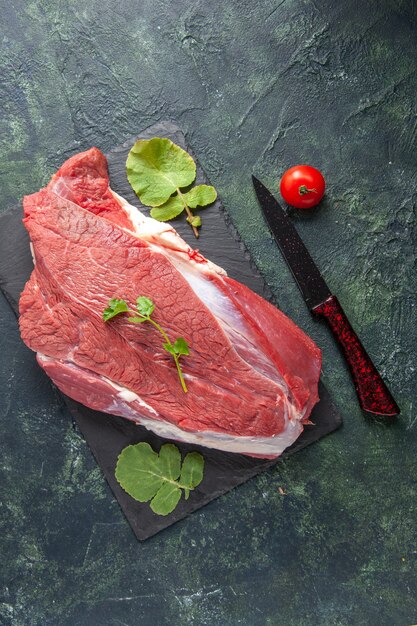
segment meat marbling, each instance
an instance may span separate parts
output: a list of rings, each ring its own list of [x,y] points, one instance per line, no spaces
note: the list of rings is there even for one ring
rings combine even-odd
[[[296,440],[318,399],[317,389],[321,365],[321,353],[315,343],[278,309],[235,280],[188,245],[171,226],[146,216],[110,189],[106,158],[96,147],[67,160],[43,190],[24,198],[25,225],[29,233],[35,266],[20,298],[20,330],[24,342],[37,353],[37,360],[60,390],[72,398],[94,409],[122,416],[138,423],[164,437],[259,457],[274,458]],[[181,361],[189,392],[183,393],[172,357],[163,350],[160,334],[147,324],[133,325],[123,315],[105,324],[101,314],[112,297],[125,298],[132,306],[140,294],[150,297],[156,306],[153,316],[167,331],[170,338],[184,337],[190,346],[190,355]]]

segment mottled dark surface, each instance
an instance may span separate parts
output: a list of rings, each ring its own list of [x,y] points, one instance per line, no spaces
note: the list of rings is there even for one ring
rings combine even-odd
[[[1,532],[0,536],[1,570],[0,624],[7,626],[190,625],[224,626],[409,625],[417,622],[417,488],[415,388],[416,300],[416,72],[416,2],[396,0],[373,2],[300,0],[244,2],[92,1],[2,1],[3,28],[0,77],[2,210],[16,203],[22,194],[37,190],[68,155],[94,144],[106,151],[140,128],[164,118],[176,118],[223,199],[230,216],[283,309],[316,339],[324,350],[324,378],[345,419],[344,428],[145,543],[138,545],[84,442],[44,379],[39,379],[32,356],[20,342],[13,315],[5,302],[1,302]],[[322,169],[329,183],[326,201],[315,214],[297,218],[297,227],[402,407],[401,419],[390,427],[365,420],[359,410],[348,372],[326,328],[311,319],[279,253],[274,247],[255,200],[249,176],[252,170],[273,189],[283,168],[303,160]]]

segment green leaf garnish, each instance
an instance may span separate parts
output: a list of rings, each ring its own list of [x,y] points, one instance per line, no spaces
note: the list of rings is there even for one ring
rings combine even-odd
[[[198,185],[193,188],[188,192],[183,195],[187,203],[190,208],[195,208],[198,206],[204,207],[214,202],[217,197],[217,193],[214,187],[203,184],[202,185]]]
[[[181,355],[189,355],[189,348],[188,344],[184,338],[180,337],[181,338],[177,338],[173,345],[174,350],[176,354]]]
[[[192,226],[197,227],[201,226],[202,223],[201,218],[200,216],[194,216],[190,219],[188,216],[186,221],[192,225]]]
[[[172,480],[175,480],[179,478],[181,470],[181,455],[177,447],[173,444],[166,444],[161,447],[159,454],[159,465],[161,470],[166,476]]]
[[[155,306],[152,300],[144,296],[141,296],[136,299],[138,313],[146,317],[150,316],[153,312],[155,308]]]
[[[159,206],[166,202],[171,195],[178,189],[190,185],[196,177],[196,167],[193,159],[187,152],[166,138],[155,137],[149,140],[138,140],[134,145],[129,153],[126,163],[127,177],[135,192],[143,204],[150,206]]]
[[[197,452],[188,453],[181,466],[181,453],[174,444],[163,444],[158,455],[146,441],[126,447],[118,457],[115,475],[117,480],[123,489],[131,496],[140,502],[150,501],[150,508],[158,515],[167,515],[175,509],[181,497],[182,490],[184,490],[185,500],[189,498],[190,491],[199,485],[203,479],[204,467],[204,458]]]
[[[181,497],[181,489],[178,487],[170,483],[164,483],[150,503],[150,507],[155,514],[165,516],[172,512],[176,507]]]
[[[191,226],[196,237],[198,237],[198,229],[201,225],[201,218],[194,216],[191,210],[199,206],[204,207],[216,200],[217,194],[215,188],[206,184],[198,185],[185,193],[180,190],[194,183],[196,175],[196,166],[194,160],[187,152],[167,138],[156,137],[149,140],[138,140],[130,150],[126,163],[127,178],[142,204],[153,207],[150,215],[155,219],[161,221],[170,221],[185,211],[187,215],[187,221]]]
[[[204,460],[201,454],[196,452],[192,452],[187,454],[184,460],[181,471],[180,478],[180,483],[187,485],[190,489],[194,488],[199,485],[203,478],[204,466]]]
[[[122,313],[129,311],[127,304],[124,299],[118,299],[114,298],[109,301],[108,307],[103,311],[103,319],[105,322]]]
[[[155,305],[151,299],[145,296],[139,296],[136,301],[136,311],[137,315],[129,315],[128,321],[135,324],[149,322],[162,336],[164,340],[163,348],[172,355],[175,363],[183,391],[187,393],[187,388],[179,360],[182,355],[189,355],[189,348],[188,344],[184,338],[180,337],[175,340],[174,344],[172,344],[166,332],[151,316],[155,309]],[[120,313],[125,312],[134,313],[128,307],[127,303],[123,300],[114,298],[109,301],[109,306],[103,312],[103,319],[105,323]]]
[[[177,353],[176,352],[172,344],[170,343],[163,343],[163,347],[164,349],[175,357]]]
[[[159,469],[159,459],[158,454],[154,452],[149,444],[143,442],[134,446],[132,445],[125,448],[118,458],[115,475],[117,480],[121,485],[132,497],[140,502],[145,502],[154,497],[163,482]]]
[[[182,201],[178,195],[170,197],[167,202],[157,207],[153,207],[150,212],[151,217],[157,220],[162,222],[167,221],[173,219],[179,215],[184,211],[184,205]]]

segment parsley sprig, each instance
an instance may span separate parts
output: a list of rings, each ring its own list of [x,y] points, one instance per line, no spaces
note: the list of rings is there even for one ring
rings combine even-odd
[[[161,334],[164,340],[162,345],[165,350],[172,355],[175,363],[183,391],[187,393],[188,390],[184,378],[180,363],[180,357],[189,355],[189,345],[183,337],[179,337],[172,343],[164,329],[151,317],[155,309],[155,305],[151,299],[145,296],[139,296],[136,301],[136,308],[134,311],[129,308],[125,300],[114,298],[110,299],[108,306],[103,312],[103,321],[107,322],[118,315],[124,313],[128,313],[132,315],[128,318],[129,322],[136,324],[148,322]]]

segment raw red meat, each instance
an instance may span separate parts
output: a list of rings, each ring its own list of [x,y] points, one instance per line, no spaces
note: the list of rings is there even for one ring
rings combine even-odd
[[[97,149],[93,148],[69,159],[54,176],[46,188],[24,199],[25,222],[32,244],[35,267],[20,299],[20,327],[23,340],[37,355],[38,361],[57,386],[70,397],[92,408],[123,416],[145,426],[162,436],[230,451],[269,458],[277,456],[299,436],[318,397],[317,388],[321,364],[321,352],[313,342],[279,310],[241,284],[226,276],[224,271],[191,249],[172,227],[145,216],[110,189],[105,156]],[[189,392],[183,393],[173,359],[162,348],[160,334],[147,324],[132,325],[122,315],[108,323],[102,321],[102,313],[111,297],[125,298],[132,307],[140,294],[150,297],[156,305],[154,316],[172,337],[184,337],[190,345],[190,355],[182,360],[182,366]]]

